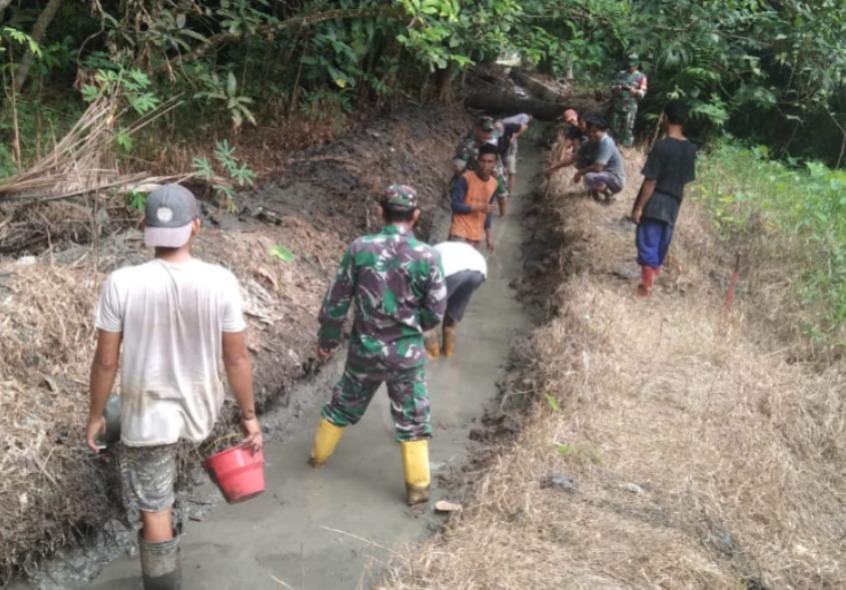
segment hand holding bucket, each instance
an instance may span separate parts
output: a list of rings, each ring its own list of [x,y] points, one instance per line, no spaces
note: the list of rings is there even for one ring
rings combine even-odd
[[[250,443],[249,448],[243,444],[223,450],[209,457],[203,464],[213,481],[219,488],[229,504],[244,502],[257,496],[265,491],[264,466],[263,452],[260,447],[256,452],[251,450],[255,443]],[[221,437],[212,442],[206,449],[212,448],[224,440],[239,436],[239,434],[229,434]]]

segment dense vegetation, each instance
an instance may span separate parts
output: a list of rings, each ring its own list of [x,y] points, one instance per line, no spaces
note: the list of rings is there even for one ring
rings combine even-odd
[[[519,52],[525,62],[559,77],[572,74],[579,85],[607,93],[608,80],[627,52],[638,52],[650,80],[650,91],[641,108],[638,129],[643,138],[652,138],[660,106],[670,97],[685,97],[694,107],[693,137],[706,143],[730,133],[744,145],[759,146],[756,157],[750,151],[718,151],[719,160],[736,172],[737,187],[717,183],[707,193],[723,228],[761,217],[784,228],[799,227],[806,239],[803,246],[811,260],[825,260],[824,268],[803,273],[802,296],[826,306],[825,319],[811,330],[834,331],[846,315],[846,232],[839,227],[843,179],[817,162],[839,169],[846,155],[846,0],[475,0],[212,0],[0,0],[0,78],[6,98],[0,111],[0,177],[15,174],[45,152],[95,98],[117,93],[128,106],[128,114],[114,125],[114,149],[127,163],[152,161],[163,143],[188,145],[182,168],[192,164],[198,176],[220,173],[241,184],[250,182],[253,174],[232,154],[240,139],[256,127],[275,129],[303,122],[338,133],[363,114],[414,100],[451,100],[464,70],[471,64],[492,61],[503,54]],[[191,146],[210,146],[208,159],[192,157]],[[141,116],[146,125],[141,133],[130,133]]]
[[[382,106],[423,96],[449,97],[450,82],[469,63],[489,60],[506,51],[519,51],[528,61],[559,76],[572,69],[576,76],[602,88],[624,52],[639,52],[652,85],[644,111],[654,113],[668,96],[686,96],[694,102],[703,135],[728,127],[737,136],[753,137],[776,154],[818,158],[839,166],[846,150],[846,107],[842,85],[846,61],[846,3],[841,0],[652,0],[646,3],[632,0],[480,0],[472,3],[455,0],[218,0],[210,3],[193,0],[2,0],[2,81],[7,99],[3,108],[0,172],[10,172],[70,122],[75,113],[107,85],[123,87],[139,112],[150,110],[167,98],[178,97],[181,106],[160,124],[172,135],[196,134],[196,118],[177,115],[201,113],[204,127],[274,125],[289,117],[318,119],[342,127],[348,116],[370,105]],[[642,117],[641,127],[648,135],[649,117]],[[132,144],[124,134],[121,145],[128,150]]]

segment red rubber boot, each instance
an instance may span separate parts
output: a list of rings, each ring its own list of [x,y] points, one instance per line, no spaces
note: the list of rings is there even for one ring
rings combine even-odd
[[[641,297],[648,297],[651,295],[656,273],[655,268],[644,265],[641,266],[642,274],[642,279],[635,292],[635,295]]]

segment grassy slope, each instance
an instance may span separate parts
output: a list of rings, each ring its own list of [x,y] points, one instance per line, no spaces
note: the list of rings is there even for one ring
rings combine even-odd
[[[846,484],[842,366],[820,368],[789,361],[790,345],[767,331],[769,312],[755,294],[737,299],[731,316],[722,315],[723,290],[713,276],[728,276],[732,262],[719,254],[707,215],[692,201],[685,204],[668,266],[651,300],[636,300],[631,293],[637,281],[617,278],[613,272],[634,265],[633,230],[620,220],[629,210],[637,186],[630,186],[617,204],[605,208],[574,194],[567,172],[554,179],[547,197],[541,200],[539,217],[546,222],[540,240],[561,246],[527,281],[538,285],[544,275],[557,277],[549,291],[555,311],[534,336],[535,361],[529,369],[535,400],[519,439],[494,461],[480,479],[464,511],[432,543],[404,552],[381,589],[700,588],[704,589],[773,588],[832,589],[846,586],[844,547]],[[565,474],[577,482],[573,490],[545,485],[551,474]],[[629,182],[638,184],[641,155],[629,154]]]

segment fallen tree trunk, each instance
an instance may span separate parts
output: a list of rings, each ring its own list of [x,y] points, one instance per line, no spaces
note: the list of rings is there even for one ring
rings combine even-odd
[[[569,92],[562,89],[557,89],[519,69],[513,69],[510,76],[534,96],[541,100],[553,102],[566,102]]]
[[[588,111],[595,109],[595,103],[583,100],[573,99],[557,102],[528,98],[523,98],[505,93],[496,94],[487,92],[470,94],[464,100],[466,107],[483,110],[493,115],[510,115],[518,113],[527,113],[540,120],[551,121],[560,119],[565,109],[573,108],[580,112]]]

